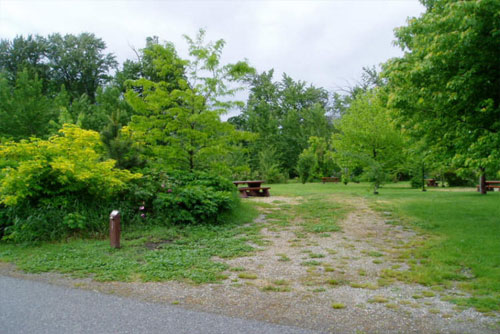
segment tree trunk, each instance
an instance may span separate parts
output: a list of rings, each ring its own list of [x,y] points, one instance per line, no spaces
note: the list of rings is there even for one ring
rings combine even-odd
[[[482,167],[480,169],[480,175],[479,186],[480,193],[485,195],[487,194],[486,187],[486,180],[485,169],[486,168]]]

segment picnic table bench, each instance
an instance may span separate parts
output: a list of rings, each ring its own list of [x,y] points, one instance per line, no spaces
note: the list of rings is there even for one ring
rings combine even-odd
[[[270,195],[269,191],[270,187],[264,187],[260,186],[266,181],[260,180],[251,180],[247,181],[233,181],[238,190],[240,194],[240,197],[245,198],[253,196],[258,197],[269,197]],[[243,187],[239,187],[239,185],[248,185]]]
[[[339,182],[339,178],[337,177],[322,177],[322,182],[323,184],[327,182],[335,182],[335,183]]]
[[[438,187],[438,182],[434,179],[426,179],[425,182],[426,180],[426,185],[430,187]]]
[[[494,191],[495,189],[499,189],[500,191],[500,181],[496,181],[492,180],[493,181],[485,181],[486,187],[486,191]],[[476,185],[477,191],[480,191],[480,185]]]

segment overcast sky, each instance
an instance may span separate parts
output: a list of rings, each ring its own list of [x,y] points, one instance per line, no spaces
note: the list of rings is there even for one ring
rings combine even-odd
[[[417,0],[402,0],[380,1],[376,0],[324,1],[127,1],[123,0],[105,1],[22,1],[0,0],[0,38],[12,39],[17,35],[38,34],[91,32],[105,41],[109,52],[114,53],[119,61],[135,57],[130,47],[142,48],[147,36],[159,36],[161,40],[173,41],[182,57],[187,51],[182,34],[194,36],[199,28],[206,28],[208,39],[214,40],[222,38],[227,42],[223,58],[230,63],[245,58],[260,72],[274,68],[277,80],[283,71],[296,80],[303,80],[331,91],[357,81],[364,66],[376,65],[392,57],[401,55],[401,51],[393,45],[393,28],[404,25],[408,17],[418,16],[425,10]]]

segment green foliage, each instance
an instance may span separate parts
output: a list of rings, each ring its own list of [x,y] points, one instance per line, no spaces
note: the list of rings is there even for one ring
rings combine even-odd
[[[419,189],[423,187],[424,185],[424,180],[422,177],[421,173],[421,169],[416,168],[410,180],[410,184],[412,188]]]
[[[270,147],[271,148],[264,148],[262,151],[258,152],[258,168],[259,178],[260,178],[266,181],[266,183],[286,183],[287,177],[281,171],[279,167],[278,157],[277,159],[278,154],[274,148]]]
[[[26,38],[19,36],[11,40],[1,40],[0,45],[0,72],[5,72],[10,82],[13,83],[19,72],[27,70],[32,77],[37,76],[43,83],[43,93],[49,97],[58,94],[63,84],[72,99],[87,95],[92,103],[95,102],[95,95],[98,87],[108,82],[112,78],[107,73],[117,65],[115,58],[112,54],[105,54],[106,45],[102,40],[89,33],[82,33],[78,35],[69,34],[62,36],[58,34],[53,34],[46,37],[30,35]]]
[[[27,37],[21,36],[15,37],[12,41],[4,39],[0,41],[0,72],[3,72],[12,86],[16,82],[19,72],[22,72],[27,69],[32,77],[36,76],[43,81],[49,74],[50,67],[45,60],[45,55],[47,47],[47,42],[45,38],[41,36],[28,35]],[[43,93],[47,92],[46,81],[43,88]]]
[[[314,174],[314,169],[317,164],[317,162],[316,158],[313,153],[307,152],[303,152],[299,157],[298,163],[297,166],[297,171],[299,175],[300,179],[303,184],[311,180]]]
[[[181,60],[177,55],[174,46],[168,43],[164,46],[155,45],[155,56],[152,60],[153,68],[159,73],[158,78],[164,77],[165,71],[174,70],[175,77],[173,81],[154,81],[143,78],[129,82],[125,100],[133,107],[135,113],[129,127],[132,138],[144,145],[146,155],[158,166],[167,165],[175,169],[199,170],[206,169],[220,169],[225,157],[239,147],[235,144],[246,138],[244,133],[236,132],[232,124],[220,121],[220,115],[226,112],[233,103],[229,101],[221,102],[219,98],[235,93],[234,89],[227,88],[230,82],[235,82],[241,79],[242,71],[249,68],[240,63],[222,66],[219,63],[224,41],[218,41],[214,44],[202,45],[205,32],[201,31],[195,42],[188,38],[192,61]],[[175,64],[185,64],[190,78],[189,82],[185,79],[186,75],[179,66],[171,66],[173,59]]]
[[[475,185],[475,179],[471,176],[473,175],[464,175],[464,173],[461,173],[462,177],[458,176],[455,172],[451,171],[446,171],[444,174],[444,178],[450,187],[451,186],[471,186]]]
[[[105,54],[106,44],[101,39],[96,38],[94,34],[82,33],[76,36],[69,34],[62,36],[59,34],[53,34],[47,37],[47,56],[51,69],[51,80],[56,87],[64,85],[69,94],[74,98],[78,98],[85,94],[89,97],[90,101],[94,102],[98,87],[109,81],[112,78],[107,74],[111,69],[115,68],[117,63],[113,54]]]
[[[276,156],[280,168],[284,173],[293,177],[298,174],[296,168],[300,153],[307,148],[309,137],[313,136],[325,138],[330,137],[331,127],[327,117],[328,94],[324,89],[315,87],[300,81],[295,81],[285,74],[280,82],[273,82],[273,70],[253,76],[250,81],[251,89],[247,104],[241,115],[231,118],[230,121],[240,129],[246,130],[258,134],[257,138],[250,146],[251,157],[255,157],[249,163],[255,164],[259,152],[271,148],[280,154]]]
[[[378,188],[385,183],[387,178],[387,174],[384,170],[381,164],[374,160],[371,160],[364,170],[364,174],[367,178],[368,180],[372,182],[373,186],[373,192],[374,194],[378,194]]]
[[[143,170],[144,175],[131,186],[128,197],[141,208],[137,212],[146,218],[160,224],[211,223],[220,223],[225,214],[231,211],[239,202],[234,185],[227,179],[218,175],[201,172],[172,171],[168,172],[152,170]]]
[[[34,139],[18,143],[8,142],[2,145],[0,149],[3,168],[0,175],[0,203],[10,206],[25,201],[35,202],[60,195],[83,192],[101,199],[108,198],[125,189],[127,182],[141,176],[127,171],[114,169],[115,162],[111,160],[102,161],[102,147],[99,141],[99,136],[96,132],[88,130],[82,130],[75,126],[68,125],[61,130],[59,135],[54,136],[47,140]]]
[[[357,166],[361,166],[365,169],[366,175],[373,183],[375,193],[388,175],[395,175],[403,156],[403,142],[401,133],[395,128],[385,104],[385,96],[383,90],[373,90],[357,96],[342,118],[335,125],[340,132],[332,135],[332,145],[334,149],[334,157],[338,165],[344,168],[352,169]]]
[[[141,151],[140,147],[132,140],[128,134],[121,131],[122,127],[121,119],[122,119],[120,111],[118,110],[112,113],[107,126],[101,131],[101,140],[105,148],[108,157],[116,161],[116,167],[123,169],[131,169],[137,167],[144,167],[146,161],[140,156]]]
[[[59,237],[70,229],[81,228],[87,225],[84,218],[80,219],[82,209],[87,212],[86,207],[96,208],[101,201],[104,205],[112,198],[125,190],[129,181],[140,178],[141,174],[133,174],[128,171],[115,169],[113,160],[102,161],[102,147],[97,133],[89,130],[82,130],[75,126],[67,125],[60,130],[60,134],[44,140],[34,138],[29,141],[7,142],[0,146],[0,211],[10,208],[4,215],[8,216],[4,233],[7,238],[18,240],[51,239]],[[103,212],[97,212],[92,216],[100,216]]]
[[[127,88],[133,87],[133,89],[139,92],[141,91],[141,87],[134,87],[132,82],[142,78],[155,82],[163,82],[168,85],[170,90],[179,88],[179,79],[186,80],[185,71],[187,62],[179,58],[176,53],[173,43],[168,42],[163,45],[159,42],[159,38],[156,36],[146,38],[146,47],[137,51],[138,61],[126,60],[123,65],[122,70],[118,71],[115,77],[115,81],[119,88],[124,92]]]
[[[318,179],[322,177],[332,176],[334,172],[338,172],[339,168],[334,162],[329,141],[325,138],[321,137],[311,136],[308,141],[309,147],[303,151],[303,152],[299,157],[299,165],[301,164],[300,160],[304,157],[307,161],[307,156],[310,155],[314,156],[314,165],[309,172],[313,178]],[[300,177],[300,171],[298,172]],[[300,167],[303,168],[304,166]]]
[[[41,243],[34,245],[16,245],[4,242],[0,244],[0,261],[12,261],[22,270],[33,273],[52,271],[69,274],[75,277],[91,277],[98,281],[157,281],[176,280],[198,283],[219,282],[225,278],[221,273],[229,267],[218,261],[213,261],[214,257],[228,258],[252,254],[253,248],[246,243],[251,238],[258,240],[260,226],[252,222],[258,211],[247,204],[240,204],[235,210],[221,218],[221,225],[179,225],[157,226],[148,224],[132,226],[127,219],[122,219],[122,232],[121,249],[117,250],[109,248],[109,240],[72,238],[61,242]]]
[[[59,111],[58,99],[53,100],[43,93],[43,82],[37,76],[31,77],[26,69],[17,74],[15,83],[12,87],[6,78],[0,73],[0,136],[8,137],[17,140],[22,139],[26,139],[32,136],[46,138],[51,132],[50,122],[57,119]]]
[[[405,52],[403,57],[393,59],[385,65],[385,75],[388,79],[390,94],[389,102],[396,110],[397,118],[408,134],[425,142],[432,154],[465,172],[468,168],[485,173],[497,173],[500,157],[500,121],[500,95],[499,91],[500,65],[497,60],[500,56],[500,4],[497,0],[467,1],[436,0],[426,1],[427,11],[420,17],[409,20],[407,26],[399,28],[396,32],[397,42]]]

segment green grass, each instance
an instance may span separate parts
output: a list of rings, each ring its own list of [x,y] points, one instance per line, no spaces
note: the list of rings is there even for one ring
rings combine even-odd
[[[47,272],[51,271],[70,274],[75,277],[91,277],[100,281],[149,281],[182,280],[198,283],[219,281],[228,277],[221,273],[229,267],[225,264],[211,260],[214,256],[225,258],[241,256],[251,253],[254,249],[246,243],[259,237],[260,227],[255,224],[243,225],[252,221],[257,215],[256,209],[247,204],[243,204],[227,219],[225,224],[217,225],[196,225],[161,227],[143,226],[134,230],[126,229],[122,236],[122,249],[111,249],[108,240],[83,239],[54,243],[42,243],[36,246],[6,244],[0,243],[0,261],[14,262],[22,270],[32,273]]]
[[[406,256],[411,267],[409,271],[398,274],[397,278],[430,286],[456,284],[473,295],[469,297],[462,296],[452,299],[455,303],[473,306],[480,310],[500,310],[500,192],[489,193],[485,196],[473,191],[444,191],[440,189],[430,189],[426,192],[409,188],[408,183],[389,184],[380,189],[380,195],[371,195],[369,184],[332,184],[310,183],[305,185],[301,184],[273,185],[272,194],[284,196],[308,196],[319,197],[331,194],[340,194],[346,196],[361,196],[369,200],[373,208],[381,212],[391,212],[390,218],[392,222],[400,221],[424,233],[427,239],[420,243],[409,246]]]
[[[297,206],[281,203],[266,204],[260,203],[245,204],[226,224],[216,226],[142,227],[135,230],[125,228],[121,250],[110,249],[108,240],[73,240],[57,243],[43,243],[37,246],[25,246],[0,243],[0,261],[10,261],[29,272],[57,271],[83,277],[91,276],[98,280],[144,281],[185,280],[196,282],[215,282],[224,279],[222,272],[228,269],[227,265],[211,260],[215,256],[225,258],[246,255],[254,250],[246,243],[262,244],[259,234],[260,226],[248,223],[258,214],[250,206],[259,206],[265,209],[277,206],[281,209],[269,213],[268,218],[277,220],[267,222],[279,228],[288,226],[294,221],[302,226],[303,231],[295,231],[298,241],[307,239],[309,233],[321,234],[340,230],[338,222],[351,208],[342,206],[329,196],[362,197],[393,224],[401,224],[423,234],[423,241],[405,246],[402,250],[401,259],[411,267],[408,271],[384,269],[381,279],[389,283],[395,279],[418,283],[431,287],[439,286],[448,287],[456,284],[471,295],[455,295],[450,300],[462,306],[473,306],[482,311],[500,310],[500,193],[490,193],[486,196],[470,191],[443,191],[439,189],[430,189],[426,192],[409,188],[406,183],[390,184],[380,189],[380,196],[373,195],[369,184],[304,184],[272,184],[271,191],[272,196],[294,196],[302,198]],[[381,253],[372,253],[374,263],[382,263]],[[307,266],[316,266],[322,263],[315,261],[308,261],[301,264]],[[286,260],[286,254],[280,260]]]
[[[333,309],[344,309],[346,307],[345,304],[336,302],[337,303],[332,303],[332,305],[331,305]]]
[[[242,273],[238,274],[238,277],[242,279],[256,279],[259,277],[256,274],[252,273]]]

